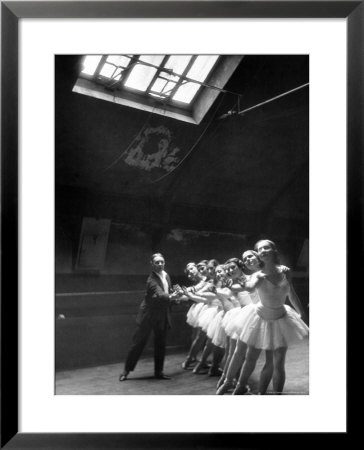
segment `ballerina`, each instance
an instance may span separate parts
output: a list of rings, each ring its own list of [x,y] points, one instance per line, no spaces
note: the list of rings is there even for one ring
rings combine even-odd
[[[309,329],[302,319],[306,314],[292,284],[290,271],[284,272],[279,264],[278,253],[275,243],[269,240],[262,240],[257,242],[254,248],[263,264],[262,270],[254,273],[251,279],[244,283],[247,290],[257,290],[260,300],[255,304],[247,305],[242,314],[242,328],[239,338],[248,348],[238,383],[232,395],[241,395],[249,393],[248,380],[255,368],[257,360],[262,349],[272,351],[273,357],[273,389],[275,393],[282,394],[285,382],[285,358],[288,346],[305,338],[308,334]],[[293,308],[285,304],[287,296]]]
[[[247,250],[242,255],[242,260],[243,266],[241,269],[245,268],[251,275],[241,276],[235,279],[235,283],[230,288],[238,292],[240,296],[244,294],[246,298],[245,302],[237,312],[230,317],[226,317],[225,330],[227,334],[230,338],[229,342],[230,346],[230,352],[228,360],[225,365],[224,372],[217,385],[217,395],[222,395],[234,387],[234,382],[239,373],[245,358],[247,347],[245,343],[239,340],[239,336],[241,332],[242,319],[241,318],[243,307],[251,303],[256,303],[260,300],[255,289],[249,292],[244,289],[244,282],[250,279],[252,274],[259,271],[262,267],[262,263],[259,259],[258,254],[252,250]],[[270,368],[269,361],[269,354],[266,357],[266,369]]]
[[[224,265],[216,266],[216,283],[213,291],[221,303],[219,310],[207,328],[207,337],[211,340],[213,347],[213,363],[209,373],[210,376],[221,376],[223,371],[220,367],[220,364],[224,356],[225,352],[227,337],[223,326],[223,322],[225,315],[234,309],[239,304],[232,291],[228,287],[231,283],[231,278],[228,277],[227,270],[229,266]]]
[[[246,356],[247,345],[238,338],[242,330],[242,308],[240,311],[231,318],[226,325],[226,333],[231,336],[231,341],[235,347],[233,354],[228,364],[225,379],[219,379],[217,395],[222,395],[234,387],[234,381],[239,373]],[[273,350],[265,350],[265,363],[260,375],[258,390],[259,394],[265,394],[271,380],[273,373]],[[259,258],[258,253],[253,250],[247,250],[242,255],[242,259],[245,271],[249,273],[245,277],[245,281],[251,279],[253,273],[260,271],[263,265]],[[237,281],[240,281],[240,285],[235,283],[231,288],[234,290],[248,295],[252,303],[256,303],[260,300],[257,290],[249,291],[244,291],[244,280],[242,277]],[[286,266],[280,264],[280,269],[284,274],[291,270]]]
[[[217,385],[217,389],[224,382],[232,356],[233,356],[238,337],[231,326],[237,316],[240,312],[242,307],[246,306],[247,304],[251,303],[251,299],[249,293],[245,291],[237,292],[230,289],[227,291],[233,306],[226,312],[222,320],[222,327],[225,333],[225,361],[222,375]],[[230,282],[229,285],[232,286],[236,283],[243,283],[246,278],[246,276],[243,271],[244,266],[243,261],[238,258],[231,258],[224,263],[227,269],[227,274]]]
[[[225,271],[222,265],[218,265],[217,260],[210,260],[207,267],[209,275],[213,277],[210,283],[206,284],[201,290],[196,293],[185,291],[185,295],[189,296],[191,300],[205,303],[204,307],[202,308],[197,320],[202,333],[207,337],[200,361],[193,370],[193,374],[198,374],[205,373],[205,369],[208,368],[207,359],[211,352],[213,353],[213,361],[208,373],[211,376],[221,375],[221,371],[219,365],[223,357],[223,349],[213,344],[212,337],[208,337],[207,334],[208,329],[210,326],[210,336],[212,336],[212,332],[211,325],[215,317],[223,308],[222,303],[216,294],[216,288],[221,286],[221,280]]]
[[[185,360],[182,364],[182,369],[187,370],[197,362],[197,354],[203,347],[205,343],[206,337],[203,333],[200,332],[197,319],[200,312],[205,303],[203,302],[193,302],[187,313],[187,322],[192,328],[193,326],[194,333],[191,346],[187,356]],[[191,292],[196,292],[200,289],[207,283],[207,279],[198,268],[198,264],[191,262],[186,265],[185,272],[188,278],[193,282],[193,286],[185,289]],[[189,299],[189,297],[180,297],[180,300]],[[177,289],[181,289],[179,285]]]
[[[207,278],[208,278],[208,274],[207,267],[209,261],[207,260],[202,260],[196,264],[197,268],[201,275]]]

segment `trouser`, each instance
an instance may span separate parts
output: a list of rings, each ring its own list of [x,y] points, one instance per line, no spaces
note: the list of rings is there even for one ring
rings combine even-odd
[[[161,327],[161,323],[153,324],[149,322],[145,322],[138,326],[133,337],[132,345],[128,353],[125,364],[125,371],[129,372],[133,371],[146,345],[152,330],[154,334],[154,368],[155,374],[159,374],[163,372],[164,361],[165,357],[166,337],[167,326]]]

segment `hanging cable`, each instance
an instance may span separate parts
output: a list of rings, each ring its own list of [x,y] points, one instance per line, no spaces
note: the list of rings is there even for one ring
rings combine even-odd
[[[106,172],[108,170],[120,161],[123,156],[129,151],[131,147],[134,143],[137,138],[142,132],[145,128],[150,119],[150,118],[153,113],[154,108],[148,115],[146,120],[138,132],[136,133],[126,149],[108,166],[104,169],[103,168],[103,172]]]
[[[153,184],[160,181],[165,178],[176,170],[192,152],[197,145],[205,134],[207,130],[211,124],[214,119],[217,112],[224,98],[224,94],[217,106],[215,111],[211,118],[199,137],[198,137],[196,141],[192,146],[190,150],[187,153],[172,170],[163,175],[155,180],[151,181],[150,184]]]

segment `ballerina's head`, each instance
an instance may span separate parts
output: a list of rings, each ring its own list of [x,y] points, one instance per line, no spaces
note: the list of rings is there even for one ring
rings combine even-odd
[[[261,269],[263,265],[262,261],[259,258],[259,256],[257,252],[253,250],[246,250],[242,255],[242,260],[245,268],[249,270],[251,272],[255,272]]]
[[[236,280],[244,276],[243,270],[244,266],[243,261],[238,258],[233,257],[235,258],[231,258],[225,262],[225,265],[227,270],[227,274],[231,279]]]
[[[275,264],[279,264],[279,255],[276,244],[273,241],[269,240],[260,240],[255,244],[254,249],[258,254],[259,258],[263,263],[272,262]]]

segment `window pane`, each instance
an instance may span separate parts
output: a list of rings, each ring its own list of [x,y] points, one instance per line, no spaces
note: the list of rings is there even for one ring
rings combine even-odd
[[[122,75],[121,75],[123,71],[123,69],[118,68],[115,73],[113,77],[114,79],[119,80],[120,80]]]
[[[219,56],[217,55],[199,55],[194,62],[192,66],[188,72],[186,76],[197,81],[204,81],[211,70],[213,66],[217,60]]]
[[[185,84],[180,86],[172,98],[173,98],[173,100],[179,101],[185,103],[190,103],[196,94],[200,87],[201,86],[195,83],[189,82]]]
[[[184,71],[188,64],[191,58],[191,55],[171,55],[167,61],[167,62],[164,67],[171,69],[177,74],[181,75]]]
[[[128,56],[120,55],[109,55],[106,61],[111,63],[115,65],[116,66],[124,67],[124,68],[128,66],[130,62],[130,58]]]
[[[88,75],[93,75],[101,59],[102,55],[87,55],[84,59],[83,64],[83,68],[81,73]]]
[[[166,81],[165,79],[157,78],[155,82],[153,84],[151,88],[152,91],[157,92],[165,92],[169,91],[174,88],[174,87],[176,84],[175,82],[171,81]],[[168,92],[167,96],[168,94],[169,96],[170,92]]]
[[[172,82],[168,82],[166,86],[164,88],[162,92],[167,95],[170,95],[172,89],[175,87],[176,83]]]
[[[101,75],[108,78],[112,77],[116,69],[114,65],[111,65],[107,63],[105,63],[100,71],[100,75]]]
[[[151,88],[151,90],[157,92],[161,92],[166,84],[169,83],[165,80],[160,78],[157,78],[155,82],[153,84]]]
[[[159,74],[159,77],[162,78],[167,79],[169,81],[173,81],[178,82],[176,81],[180,80],[180,76],[172,75],[170,73],[163,71],[162,70]]]
[[[145,91],[149,85],[158,69],[147,65],[141,64],[137,64],[131,71],[125,83],[125,87],[133,88],[141,91]],[[138,60],[146,62],[155,66],[159,66],[163,59],[165,55],[142,55]]]

